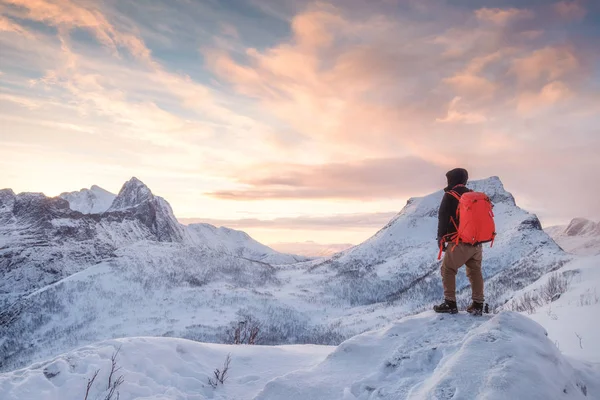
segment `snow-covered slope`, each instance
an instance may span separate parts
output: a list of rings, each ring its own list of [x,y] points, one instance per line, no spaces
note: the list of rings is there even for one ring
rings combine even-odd
[[[307,257],[281,253],[276,251],[269,247],[258,242],[252,238],[245,232],[224,227],[216,227],[210,224],[198,223],[187,225],[188,229],[193,237],[200,243],[206,243],[209,247],[241,257],[276,265],[279,264],[288,264],[307,261]]]
[[[442,316],[428,312],[398,321],[382,329],[356,336],[335,348],[322,346],[285,346],[277,347],[212,345],[171,338],[126,338],[91,345],[17,371],[0,374],[0,395],[7,400],[81,400],[84,396],[88,381],[98,369],[98,375],[90,391],[90,398],[106,398],[112,356],[118,351],[115,367],[120,368],[113,376],[112,382],[123,375],[123,383],[116,389],[120,399],[221,400],[274,400],[461,399],[533,400],[562,399],[595,399],[600,397],[600,369],[598,364],[587,364],[571,360],[563,356],[540,325],[517,313],[506,312],[495,316],[476,318],[466,315]],[[222,370],[227,354],[231,355],[227,379],[215,388],[208,383],[215,369]]]
[[[468,315],[442,316],[427,313],[401,320],[384,329],[363,334],[344,342],[317,367],[288,374],[268,383],[255,400],[287,399],[293,400],[426,399],[587,399],[600,397],[600,370],[597,365],[571,364],[547,337],[544,328],[518,313],[503,313],[493,317],[473,318]]]
[[[514,298],[503,308],[520,311],[545,327],[549,334],[549,338],[567,355],[578,359],[600,363],[600,318],[600,255],[577,258],[556,271],[545,275],[537,281],[516,293]]]
[[[600,254],[600,222],[597,223],[583,218],[576,218],[571,221],[569,225],[563,226],[554,226],[544,229],[563,249],[574,254],[587,255],[593,255]]]
[[[232,250],[239,248],[235,240],[216,249],[200,239],[211,227],[187,228],[174,222],[170,209],[161,198],[145,196],[146,190],[134,181],[124,186],[113,211],[89,216],[69,210],[65,200],[39,197],[44,215],[42,228],[25,229],[23,220],[38,208],[33,207],[22,217],[9,202],[18,197],[9,193],[6,201],[0,203],[0,217],[9,222],[0,226],[9,235],[0,235],[13,241],[0,250],[0,270],[7,279],[2,287],[6,306],[0,312],[0,370],[7,370],[62,353],[76,346],[116,337],[133,336],[172,336],[204,341],[227,343],[232,341],[231,329],[241,323],[261,326],[257,344],[337,344],[347,337],[382,326],[401,317],[426,309],[440,300],[442,292],[434,238],[441,192],[410,201],[400,214],[376,235],[364,243],[328,259],[278,266],[263,261],[261,250],[257,259],[236,255]],[[473,188],[486,191],[495,203],[499,236],[493,249],[485,249],[484,273],[487,278],[486,296],[491,304],[501,304],[516,291],[530,284],[547,272],[559,267],[570,258],[540,229],[538,218],[518,208],[497,177],[471,183]],[[468,298],[468,283],[461,272],[458,283],[461,299]],[[19,229],[34,236],[28,246]],[[107,246],[106,250],[94,252],[95,246]],[[57,272],[48,272],[53,261]],[[210,233],[210,238],[225,237],[219,234]],[[90,238],[79,240],[84,233]]]
[[[116,195],[97,186],[98,185],[94,185],[89,189],[82,189],[79,191],[63,193],[58,196],[68,201],[70,208],[75,211],[78,211],[84,214],[97,214],[102,213],[108,210],[116,197]]]
[[[367,304],[385,301],[392,301],[407,305],[411,312],[417,307],[440,299],[442,293],[436,245],[437,215],[443,192],[440,191],[421,198],[412,198],[398,215],[376,234],[365,242],[327,260],[314,265],[311,270],[330,275],[327,292],[331,292],[352,304]],[[542,229],[538,218],[518,207],[512,195],[506,191],[497,176],[488,179],[470,182],[468,186],[477,191],[485,192],[493,202],[498,235],[492,248],[485,244],[484,252],[483,273],[486,280],[486,300],[492,304],[499,304],[508,299],[513,291],[520,289],[535,280],[548,271],[559,267],[569,259]],[[468,285],[465,274],[458,274],[457,290],[462,292],[460,298],[464,301],[471,295],[464,290]]]
[[[108,341],[81,348],[48,361],[35,364],[25,369],[0,375],[0,397],[4,400],[81,400],[85,397],[87,380],[99,369],[98,375],[87,399],[104,399],[108,393],[106,389],[111,367],[111,357],[119,349],[116,360],[119,370],[113,375],[113,383],[119,376],[123,376],[123,382],[117,390],[121,400],[145,399],[192,400],[212,399],[216,400],[251,399],[272,379],[301,368],[308,368],[322,361],[334,348],[314,345],[269,347],[265,346],[231,346],[200,343],[182,339],[164,338],[145,338],[141,337]],[[230,370],[224,384],[215,389],[208,384],[208,378],[214,378],[213,371],[217,368],[222,369],[227,354],[231,355]]]

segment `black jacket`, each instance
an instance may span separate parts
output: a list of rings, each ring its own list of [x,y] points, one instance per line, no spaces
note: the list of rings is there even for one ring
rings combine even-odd
[[[459,222],[456,214],[458,206],[458,200],[451,195],[446,193],[452,189],[460,195],[471,191],[471,190],[462,185],[466,184],[468,180],[468,172],[464,169],[458,168],[450,171],[446,174],[448,185],[444,190],[444,195],[439,209],[438,220],[438,228],[437,237],[438,243],[446,235],[451,234],[456,232],[456,228],[452,222],[451,217],[455,220],[457,227]]]

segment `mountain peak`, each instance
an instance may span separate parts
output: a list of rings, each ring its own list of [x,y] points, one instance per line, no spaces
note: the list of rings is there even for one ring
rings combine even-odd
[[[587,236],[600,235],[600,223],[596,223],[588,219],[584,218],[574,218],[570,223],[565,230],[565,234],[568,236]]]
[[[104,189],[94,184],[90,189],[84,188],[79,191],[71,192],[66,192],[59,195],[59,197],[67,201],[68,201],[70,209],[86,214],[97,214],[105,212],[111,205],[116,196]]]
[[[115,211],[133,208],[154,198],[154,196],[149,188],[141,181],[135,177],[133,177],[123,185],[118,195],[117,195],[108,211]]]

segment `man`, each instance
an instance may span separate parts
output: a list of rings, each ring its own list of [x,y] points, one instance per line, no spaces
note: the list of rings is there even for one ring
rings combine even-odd
[[[456,275],[461,265],[466,265],[466,273],[472,287],[472,304],[466,309],[470,313],[476,315],[482,315],[484,304],[484,286],[482,272],[482,244],[471,245],[467,243],[447,244],[450,235],[456,233],[459,222],[457,212],[459,201],[448,192],[452,191],[461,196],[465,193],[472,191],[465,186],[468,180],[468,172],[464,169],[458,168],[450,171],[446,174],[448,185],[444,190],[444,195],[439,210],[437,241],[438,246],[445,250],[441,271],[445,301],[439,305],[434,306],[434,311],[440,313],[458,313],[456,298]]]

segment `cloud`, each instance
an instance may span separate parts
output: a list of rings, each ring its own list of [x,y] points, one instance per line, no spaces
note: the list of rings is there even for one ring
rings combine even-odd
[[[541,49],[534,50],[531,54],[514,60],[511,72],[515,74],[521,83],[526,84],[542,79],[550,81],[562,78],[567,75],[577,73],[581,66],[578,56],[573,49],[566,46],[547,46]]]
[[[504,26],[516,20],[533,18],[533,12],[529,10],[525,9],[509,8],[510,9],[492,8],[482,8],[475,11],[475,14],[478,19],[486,22],[490,22],[496,25]]]
[[[242,201],[272,199],[339,199],[372,200],[379,198],[394,198],[407,196],[434,188],[440,177],[444,175],[446,169],[414,157],[392,159],[374,159],[351,163],[336,163],[317,165],[295,165],[291,164],[256,166],[244,173],[239,174],[238,181],[245,187],[241,189],[210,192],[208,195],[222,199]]]
[[[436,119],[437,122],[444,123],[463,122],[467,124],[474,124],[481,123],[487,121],[487,118],[483,115],[476,112],[470,112],[461,110],[460,102],[461,98],[457,96],[451,101],[449,105],[447,114],[444,118],[440,118]]]
[[[538,92],[529,92],[527,91],[520,94],[518,101],[518,108],[519,112],[526,115],[535,110],[557,104],[559,102],[567,100],[574,95],[573,94],[572,90],[564,83],[560,81],[554,81],[547,84]]]
[[[110,162],[110,176],[129,177],[133,168],[163,179],[162,186],[176,191],[173,206],[191,216],[198,206],[222,215],[242,208],[268,215],[275,210],[321,211],[334,203],[363,212],[387,208],[392,200],[437,189],[446,169],[465,164],[476,176],[501,175],[523,197],[543,194],[537,182],[569,181],[579,198],[560,192],[548,200],[551,212],[561,214],[570,205],[585,214],[594,212],[588,198],[597,198],[597,188],[571,177],[588,175],[587,170],[596,168],[588,149],[598,149],[598,75],[597,29],[589,17],[594,11],[592,2],[521,2],[518,9],[496,0],[484,8],[435,0],[402,2],[353,0],[324,2],[256,1],[223,8],[212,2],[195,3],[155,0],[122,3],[85,0],[2,0],[0,23],[0,44],[3,56],[0,80],[0,119],[10,127],[2,136],[3,170],[17,170],[18,158],[41,158],[35,168],[40,176],[11,174],[11,182],[51,182],[50,170],[67,177],[65,155],[70,150],[81,155],[72,159],[98,175],[78,174],[77,179],[101,179],[107,158]],[[224,197],[254,202],[223,202]],[[17,158],[6,145],[21,149]],[[34,144],[48,149],[45,155]]]
[[[390,221],[398,212],[379,212],[377,213],[337,214],[333,215],[319,216],[306,216],[283,218],[277,218],[268,220],[255,218],[235,219],[219,219],[193,218],[179,218],[180,222],[187,225],[195,223],[205,223],[217,226],[223,226],[234,229],[248,229],[257,228],[280,229],[298,229],[333,230],[345,228],[374,228],[379,229]]]
[[[575,0],[573,1],[561,1],[553,5],[554,11],[562,18],[568,21],[579,20],[583,19],[587,13],[587,11],[583,5],[583,1]]]

